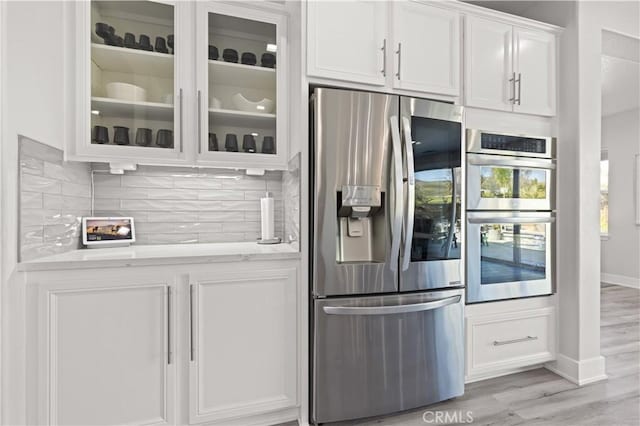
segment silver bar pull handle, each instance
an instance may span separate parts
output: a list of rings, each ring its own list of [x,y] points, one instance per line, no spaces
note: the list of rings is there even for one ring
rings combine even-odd
[[[192,283],[190,286],[189,302],[190,324],[190,361],[194,361],[195,357],[194,342],[195,338],[194,329],[194,304],[193,300],[194,294],[194,286]]]
[[[510,84],[511,97],[507,100],[513,104],[515,103],[516,97],[515,81],[516,77],[515,76],[515,72],[512,72],[512,79],[511,77],[508,81],[512,84]]]
[[[380,315],[401,314],[438,309],[453,304],[459,303],[461,299],[461,295],[456,295],[448,298],[432,301],[420,303],[403,305],[377,306],[370,307],[342,306],[324,306],[323,311],[329,315]]]
[[[499,346],[517,343],[536,340],[539,338],[536,336],[527,336],[523,338],[509,340],[501,341],[494,341],[493,344],[495,346]]]
[[[516,105],[521,105],[521,73],[518,73],[518,77],[515,81],[515,84],[516,82],[518,87],[517,92],[517,97],[515,101],[518,104]]]
[[[471,224],[534,224],[555,223],[555,217],[520,217],[516,216],[512,217],[485,217],[487,218],[479,217],[474,217],[468,216],[467,221]]]
[[[390,122],[392,141],[392,156],[393,178],[393,193],[392,228],[392,237],[390,267],[393,271],[397,270],[401,239],[403,195],[402,158],[400,135],[397,116],[390,116]]]
[[[170,285],[167,288],[167,359],[168,365],[171,365],[173,356],[172,349],[172,336],[171,331],[172,305],[171,301],[172,295],[172,289]]]
[[[382,50],[383,58],[383,68],[381,71],[382,75],[385,76],[386,76],[386,46],[387,42],[386,37],[383,41],[383,44],[381,50]]]
[[[201,154],[202,149],[201,124],[202,117],[201,96],[201,90],[198,90],[197,95],[197,103],[198,101],[197,107],[198,105],[197,112],[198,120],[197,124],[198,128],[198,143],[197,141],[198,149],[198,154]]]
[[[183,150],[183,97],[183,90],[181,87],[179,90],[179,127],[180,129],[179,138],[180,151],[182,154]]]
[[[404,237],[404,247],[402,257],[402,271],[406,271],[409,266],[413,233],[415,205],[415,181],[413,151],[411,132],[411,124],[407,117],[402,117],[403,133],[403,140],[405,151],[405,159],[407,170],[407,185],[406,204],[403,235]]]
[[[400,80],[401,78],[401,43],[398,43],[398,49],[396,52],[396,53],[398,56],[398,70],[396,74],[397,79]]]
[[[505,158],[493,155],[475,154],[468,154],[467,160],[470,165],[479,166],[494,166],[514,168],[535,168],[552,170],[556,169],[556,160],[546,159],[519,158],[515,157]]]

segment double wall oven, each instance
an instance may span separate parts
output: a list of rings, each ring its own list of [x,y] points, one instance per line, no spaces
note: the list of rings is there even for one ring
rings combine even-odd
[[[555,289],[555,269],[554,260],[555,238],[555,182],[556,176],[555,139],[550,137],[534,137],[476,130],[467,130],[467,303],[473,303],[552,294]]]

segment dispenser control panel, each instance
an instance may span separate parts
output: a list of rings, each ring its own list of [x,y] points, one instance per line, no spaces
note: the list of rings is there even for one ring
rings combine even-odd
[[[344,185],[342,188],[342,205],[353,207],[359,206],[366,207],[377,207],[381,206],[381,191],[379,186]]]

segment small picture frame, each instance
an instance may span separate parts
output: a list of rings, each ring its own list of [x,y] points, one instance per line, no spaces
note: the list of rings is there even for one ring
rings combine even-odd
[[[135,242],[135,227],[133,217],[84,217],[82,220],[82,240],[84,245],[88,247],[104,247],[127,246]]]

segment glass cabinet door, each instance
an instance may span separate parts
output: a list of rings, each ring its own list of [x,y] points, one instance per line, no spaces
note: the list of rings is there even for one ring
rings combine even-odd
[[[90,144],[88,150],[99,156],[139,159],[176,157],[183,150],[178,118],[181,114],[177,106],[181,92],[176,89],[176,64],[180,59],[176,44],[176,6],[169,4],[150,1],[98,1],[90,2],[90,58]]]
[[[201,122],[199,128],[199,160],[204,161],[218,161],[230,166],[253,164],[272,164],[284,150],[282,133],[277,118],[281,110],[280,82],[283,77],[284,68],[280,62],[285,43],[281,37],[283,18],[275,14],[211,2],[197,5],[205,11],[197,14],[207,21],[201,23],[206,30],[206,37],[200,32],[197,63],[202,64],[206,60],[206,66],[198,66],[200,74],[198,96],[199,114]]]

